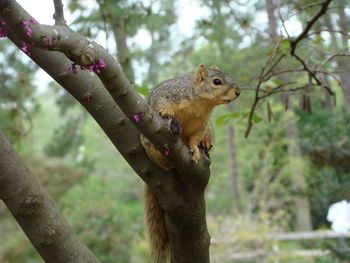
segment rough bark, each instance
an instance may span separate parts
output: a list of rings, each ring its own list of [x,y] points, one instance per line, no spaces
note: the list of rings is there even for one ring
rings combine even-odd
[[[5,22],[10,31],[9,38],[20,47],[23,41],[35,42],[35,47],[49,49],[48,51],[32,48],[32,59],[75,97],[90,113],[94,117],[110,139],[136,172],[150,187],[157,197],[166,215],[166,223],[171,245],[172,257],[172,262],[209,262],[209,236],[206,225],[204,191],[210,177],[209,165],[210,161],[202,157],[198,165],[193,165],[187,148],[180,139],[173,137],[168,131],[168,126],[158,115],[153,113],[139,94],[133,89],[116,61],[94,42],[90,42],[66,27],[54,27],[39,25],[32,25],[33,35],[30,39],[24,32],[22,22],[30,17],[15,1],[1,0],[0,5],[1,11],[0,16]],[[153,142],[152,143],[161,149],[166,145],[170,150],[169,160],[178,166],[177,170],[165,176],[163,171],[148,160],[140,143],[138,129]],[[101,58],[108,65],[96,76],[84,70],[77,70],[77,75],[65,71],[71,64],[63,53],[77,64],[87,66]],[[48,47],[46,40],[54,36],[56,37],[52,44]],[[135,121],[134,115],[139,114],[140,121]],[[32,233],[27,231],[28,236]],[[54,51],[59,49],[60,53]]]
[[[25,165],[23,161],[14,150],[6,137],[0,129],[0,197],[4,202],[42,258],[47,262],[54,263],[72,263],[99,262],[94,256],[70,229],[68,225],[59,212],[53,200],[43,188]]]

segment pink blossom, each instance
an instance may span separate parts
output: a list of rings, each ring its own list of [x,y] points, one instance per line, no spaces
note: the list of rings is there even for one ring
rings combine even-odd
[[[167,148],[164,152],[165,156],[168,156],[170,154],[170,150],[168,149]]]
[[[107,66],[104,60],[100,58],[99,57],[98,64],[97,63],[98,67],[103,68],[101,67],[106,67]]]
[[[53,45],[53,40],[51,39],[47,39],[47,40],[46,44],[50,46]]]
[[[32,53],[30,49],[30,44],[26,42],[23,42],[23,46],[21,48],[22,51],[29,56],[32,56]]]
[[[106,67],[107,66],[104,60],[100,58],[99,58],[97,63],[93,63],[89,65],[84,67],[86,69],[90,71],[91,72],[93,71],[97,73],[97,74],[101,73],[100,68]]]
[[[33,30],[28,26],[31,24],[38,24],[38,23],[35,19],[31,18],[22,22],[24,26],[27,36],[32,37]]]
[[[72,71],[73,74],[77,74],[76,66],[73,64],[73,65],[65,70],[65,72]]]
[[[8,37],[7,36],[8,33],[6,28],[4,27],[0,27],[0,38]],[[6,26],[6,23],[2,20],[0,18],[0,25],[5,26]]]
[[[141,118],[140,114],[135,114],[132,116],[134,120],[138,123],[140,120],[140,116]]]
[[[4,28],[0,28],[0,38],[4,38],[7,37],[7,30]]]

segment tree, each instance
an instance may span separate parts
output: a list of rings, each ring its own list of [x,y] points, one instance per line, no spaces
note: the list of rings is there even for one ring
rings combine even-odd
[[[297,130],[296,121],[294,117],[290,118],[288,127],[286,127],[286,136],[289,140],[288,150],[291,160],[289,161],[295,163],[293,186],[295,194],[294,196],[295,216],[296,220],[295,227],[297,231],[307,231],[312,229],[311,217],[310,210],[309,200],[305,195],[305,190],[307,186],[305,180],[304,167],[302,159],[301,152],[297,140]],[[277,31],[276,6],[273,0],[266,0],[266,8],[268,19],[268,29],[269,37],[273,40],[277,38]],[[293,111],[293,105],[289,101],[289,95],[290,94],[286,93],[282,95],[282,100],[285,105],[284,106],[285,110],[292,109]],[[282,76],[278,76],[278,79],[283,82],[290,82],[290,80]]]
[[[151,111],[144,100],[130,84],[117,62],[98,44],[90,41],[70,29],[65,23],[61,1],[55,1],[55,26],[40,25],[13,0],[0,0],[0,31],[2,36],[6,36],[36,63],[47,72],[65,89],[75,97],[95,119],[115,146],[139,176],[153,191],[165,213],[166,225],[171,247],[172,262],[209,262],[209,236],[206,224],[204,192],[210,176],[209,161],[202,152],[199,165],[192,165],[187,147],[177,138],[168,133],[168,123]],[[0,197],[7,205],[43,258],[49,262],[97,262],[95,258],[77,239],[60,216],[52,201],[32,177],[21,160],[11,147],[4,135],[0,133]],[[151,162],[145,153],[139,139],[140,133],[144,134],[160,150],[169,149],[169,159],[177,169],[168,174]],[[313,24],[311,22],[298,38],[289,41],[291,54],[295,54],[298,45]],[[255,107],[258,101],[259,91],[264,76],[262,71],[257,87],[256,98],[249,121],[252,120]],[[326,10],[330,1],[322,1],[322,10],[313,17],[313,21],[317,20]],[[307,66],[303,64],[305,72],[313,73]],[[272,53],[270,62],[277,58]],[[273,73],[273,68],[265,74]],[[123,26],[119,28],[123,34]]]
[[[133,89],[116,61],[104,51],[102,47],[84,38],[67,27],[63,15],[62,3],[55,1],[55,26],[40,25],[14,1],[1,1],[1,25],[6,35],[34,61],[68,91],[88,110],[131,166],[148,185],[157,196],[161,206],[165,212],[173,262],[209,262],[209,235],[206,227],[204,191],[209,179],[209,161],[202,157],[198,165],[194,167],[186,147],[180,140],[169,135],[167,126],[158,116],[150,111],[143,98]],[[15,186],[6,180],[13,171],[13,163],[21,170],[16,170],[15,174],[22,175],[26,170],[20,158],[15,158],[15,154],[9,145],[7,151],[1,151],[2,161],[2,188],[1,197],[19,222],[27,222],[22,227],[45,261],[55,262],[95,262],[94,257],[84,248],[75,250],[79,255],[72,255],[68,252],[63,253],[62,249],[69,247],[76,247],[74,239],[68,240],[61,233],[70,233],[65,222],[54,223],[50,217],[50,213],[40,213],[39,209],[52,202],[49,198],[45,197],[32,201],[39,206],[33,205],[31,214],[41,214],[42,217],[31,217],[20,210],[15,210],[18,206],[24,209],[32,203],[25,204],[22,200],[32,200],[30,195],[39,191],[34,189],[31,193],[24,192],[17,196],[16,203],[11,198],[11,193]],[[168,158],[178,166],[177,171],[165,176],[163,171],[149,160],[140,144],[138,127],[151,141],[161,149],[167,144],[171,152]],[[48,244],[52,244],[52,238],[48,235],[45,226],[59,226],[48,229],[64,246],[53,246],[51,252],[47,253],[46,249]],[[26,183],[33,180],[19,177],[17,185],[22,183],[27,187]],[[43,228],[36,228],[32,226],[38,223],[37,218],[45,223]],[[2,136],[2,145],[8,145],[8,141]],[[82,257],[91,257],[86,261],[78,261]],[[97,72],[92,76],[86,69]],[[35,239],[35,236],[44,236],[43,239]],[[67,255],[59,258],[58,254]],[[67,57],[74,61],[73,65]],[[8,163],[8,157],[13,160]]]

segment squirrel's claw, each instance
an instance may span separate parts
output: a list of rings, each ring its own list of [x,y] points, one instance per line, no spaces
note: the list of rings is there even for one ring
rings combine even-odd
[[[214,146],[209,142],[208,142],[202,141],[204,142],[200,142],[199,147],[203,149],[206,156],[210,159],[210,155],[209,153],[211,149]]]
[[[166,109],[162,109],[159,111],[159,115],[163,118],[168,119],[173,119],[174,117],[174,112],[170,111]]]
[[[201,141],[199,145],[199,146],[207,152],[209,152],[212,148],[213,146],[210,142],[206,141]]]

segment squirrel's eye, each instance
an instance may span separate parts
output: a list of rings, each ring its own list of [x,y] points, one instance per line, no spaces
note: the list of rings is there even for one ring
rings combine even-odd
[[[221,85],[222,83],[220,79],[214,79],[213,81],[214,85]]]

